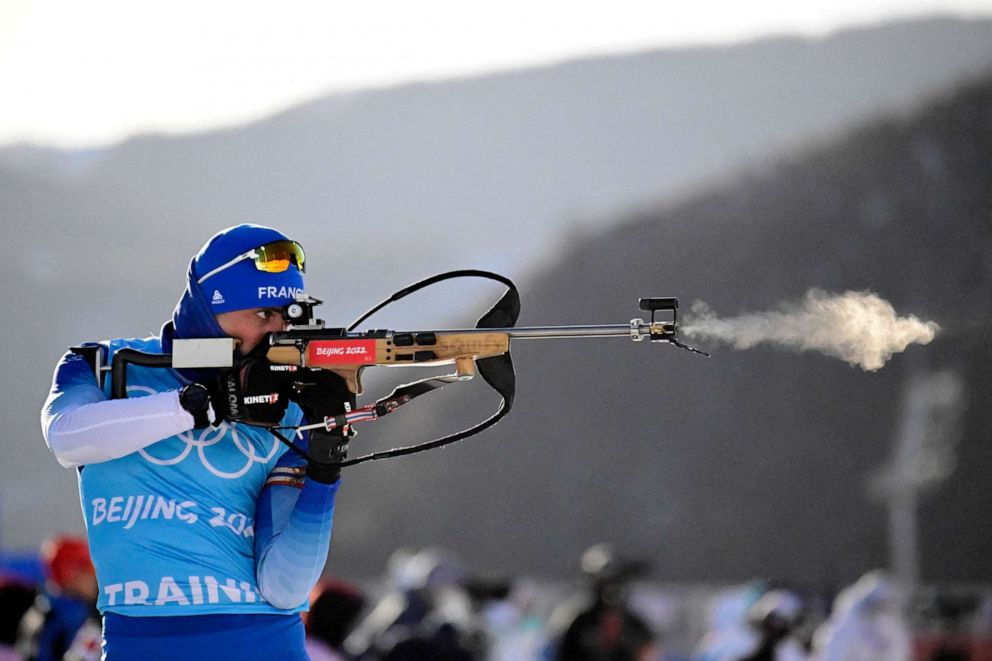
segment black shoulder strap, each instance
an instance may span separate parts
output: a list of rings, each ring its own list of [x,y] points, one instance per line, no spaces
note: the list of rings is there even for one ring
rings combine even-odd
[[[500,394],[502,400],[497,410],[492,416],[469,428],[456,433],[418,444],[372,453],[342,462],[342,467],[355,465],[371,461],[413,454],[445,446],[477,434],[493,426],[511,411],[515,390],[515,373],[509,352],[503,355],[478,360],[476,364],[485,381]],[[512,281],[502,275],[480,270],[457,270],[436,275],[408,286],[367,311],[348,327],[349,331],[373,314],[389,304],[432,284],[451,279],[465,277],[477,277],[496,281],[507,286],[507,290],[496,304],[477,323],[476,328],[508,328],[515,324],[520,312],[520,302],[518,290]]]

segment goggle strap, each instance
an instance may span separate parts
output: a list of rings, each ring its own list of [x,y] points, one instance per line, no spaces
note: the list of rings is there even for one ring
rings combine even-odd
[[[253,259],[257,258],[258,254],[254,248],[250,251],[242,254],[210,271],[198,279],[197,284],[201,284],[209,278],[241,261],[249,258]]]

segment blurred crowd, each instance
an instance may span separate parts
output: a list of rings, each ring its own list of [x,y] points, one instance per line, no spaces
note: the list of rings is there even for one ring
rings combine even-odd
[[[97,580],[85,539],[73,536],[62,536],[45,541],[40,553],[44,574],[44,581],[39,586],[13,577],[0,578],[0,661],[28,659],[35,660],[94,661],[100,658],[101,625],[100,618],[95,606],[98,594]]]
[[[862,661],[992,661],[992,597],[963,593],[920,594],[910,598],[883,572],[870,572],[829,599],[757,581],[700,595],[660,589],[647,582],[647,565],[621,557],[607,544],[598,544],[582,553],[577,580],[567,585],[542,585],[527,579],[480,577],[467,572],[457,558],[443,549],[399,550],[392,556],[382,578],[361,584],[330,578],[320,581],[311,594],[309,612],[303,614],[312,661]],[[85,661],[100,659],[100,620],[95,608],[97,584],[84,539],[66,535],[46,541],[40,552],[45,579],[39,584],[0,575],[0,660]]]

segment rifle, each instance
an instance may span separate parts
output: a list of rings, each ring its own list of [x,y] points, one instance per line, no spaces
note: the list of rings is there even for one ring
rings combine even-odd
[[[322,301],[304,294],[282,311],[288,330],[271,334],[266,360],[287,370],[323,369],[339,374],[354,395],[363,394],[362,371],[371,366],[389,367],[454,365],[454,373],[430,377],[400,386],[376,402],[293,429],[298,432],[310,429],[332,430],[374,420],[388,414],[417,397],[453,382],[470,380],[478,373],[503,398],[497,411],[487,419],[463,431],[420,444],[374,453],[342,462],[341,467],[433,449],[472,436],[495,424],[512,409],[515,373],[510,354],[512,340],[581,338],[586,337],[628,337],[636,342],[666,343],[705,356],[709,355],[682,343],[678,337],[678,299],[673,297],[639,298],[639,309],[651,313],[649,322],[637,317],[626,324],[514,327],[520,311],[519,293],[512,281],[498,274],[476,270],[462,270],[440,274],[405,287],[363,314],[345,328],[327,328],[313,311]],[[479,277],[499,282],[508,288],[494,306],[480,318],[475,328],[405,331],[384,330],[354,331],[360,323],[387,305],[425,287],[446,280],[464,277]],[[126,348],[116,353],[112,362],[112,397],[126,397],[126,368],[128,364],[181,368],[231,368],[234,364],[234,342],[233,338],[174,340],[172,355],[153,355]],[[295,445],[271,426],[272,433],[295,449]],[[655,318],[659,312],[666,318]]]

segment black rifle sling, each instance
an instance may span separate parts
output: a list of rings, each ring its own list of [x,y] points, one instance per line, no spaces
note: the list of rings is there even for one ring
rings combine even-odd
[[[480,359],[476,362],[479,372],[488,384],[502,396],[507,411],[511,408],[515,394],[515,374],[511,357],[509,351],[503,355]],[[476,326],[478,328],[505,328],[514,326],[520,314],[520,301],[516,287],[510,282],[507,291],[491,310],[481,317]]]
[[[502,398],[499,408],[492,416],[465,430],[423,443],[367,454],[341,463],[342,467],[355,465],[371,461],[418,453],[451,444],[477,434],[494,425],[510,411],[515,393],[515,374],[509,352],[503,355],[477,360],[476,365],[484,379]],[[464,277],[478,277],[496,281],[507,286],[507,290],[496,304],[477,323],[476,328],[505,328],[514,327],[520,312],[520,302],[518,290],[512,281],[502,275],[480,270],[458,270],[440,274],[410,285],[369,310],[348,327],[349,331],[373,314],[387,305],[423,288],[445,280]],[[434,387],[417,389],[415,396],[440,387],[443,383],[434,384],[440,379],[436,377],[398,387],[386,400],[394,396],[404,388],[429,383]]]

